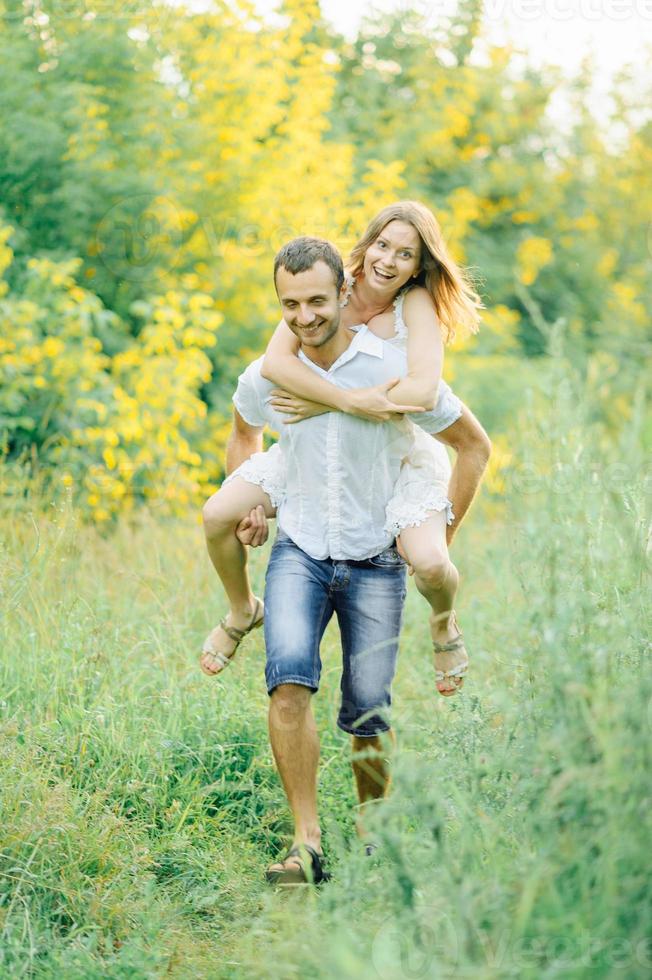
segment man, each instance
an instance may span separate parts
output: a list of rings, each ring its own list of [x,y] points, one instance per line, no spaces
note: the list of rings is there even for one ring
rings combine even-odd
[[[317,803],[317,776],[319,745],[310,698],[318,690],[321,665],[318,646],[333,612],[337,615],[342,638],[343,663],[338,727],[352,735],[354,773],[361,806],[386,794],[390,778],[383,745],[390,731],[388,717],[405,593],[406,566],[384,526],[386,505],[411,442],[410,427],[397,420],[374,423],[342,413],[329,413],[305,420],[299,425],[288,427],[269,405],[273,384],[261,378],[261,357],[242,374],[234,397],[235,443],[230,450],[240,460],[259,448],[265,423],[280,432],[288,467],[286,493],[277,513],[278,529],[267,572],[265,600],[266,681],[270,696],[269,727],[271,745],[294,820],[294,844],[284,859],[268,869],[268,880],[275,883],[324,879]],[[343,278],[342,259],[329,242],[302,237],[285,245],[275,259],[275,282],[285,321],[301,341],[300,359],[334,383],[349,388],[382,385],[407,372],[406,355],[363,327],[355,335],[340,324],[339,296]],[[441,429],[436,410],[412,416],[415,422],[430,433]],[[210,524],[210,500],[204,515]]]

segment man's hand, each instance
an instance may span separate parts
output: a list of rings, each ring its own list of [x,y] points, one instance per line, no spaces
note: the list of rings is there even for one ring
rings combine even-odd
[[[243,545],[247,545],[251,547],[260,547],[265,543],[268,537],[268,525],[263,506],[259,505],[250,512],[238,525],[236,529],[236,536]]]
[[[270,405],[276,411],[289,417],[283,419],[284,424],[292,424],[314,416],[333,411],[328,407],[303,398],[281,389],[274,389],[271,393]]]
[[[411,577],[414,573],[414,568],[410,563],[403,549],[403,548],[400,536],[396,538],[396,547],[399,554],[403,559],[406,563],[408,572]]]
[[[388,392],[399,383],[400,378],[394,378],[379,385],[369,388],[354,390],[347,393],[350,413],[359,417],[372,421],[388,421],[407,413],[419,413],[424,411],[424,407],[394,404],[387,396]]]
[[[447,547],[451,548],[450,547],[453,541],[455,535],[457,531],[458,524],[457,522],[451,525],[447,525],[446,532],[446,541]]]

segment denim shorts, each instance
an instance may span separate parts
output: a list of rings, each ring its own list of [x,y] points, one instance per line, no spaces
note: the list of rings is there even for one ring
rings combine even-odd
[[[316,560],[303,551],[280,529],[273,546],[267,571],[265,597],[266,681],[269,694],[281,684],[297,684],[318,691],[321,671],[320,643],[326,627],[335,612],[340,629],[343,657],[340,706],[337,724],[343,731],[368,738],[389,729],[388,719],[391,702],[391,686],[395,672],[406,587],[406,565],[394,546],[365,561]]]

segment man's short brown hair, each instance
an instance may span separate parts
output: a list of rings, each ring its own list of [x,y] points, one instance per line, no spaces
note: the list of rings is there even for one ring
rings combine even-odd
[[[318,261],[322,261],[331,269],[338,294],[342,286],[344,279],[343,261],[337,249],[327,240],[303,236],[294,239],[285,244],[276,255],[274,263],[274,280],[276,284],[278,268],[283,268],[293,275],[310,270]]]

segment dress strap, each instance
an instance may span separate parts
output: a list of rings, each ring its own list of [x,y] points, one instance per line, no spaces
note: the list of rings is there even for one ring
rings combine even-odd
[[[395,335],[395,339],[407,339],[408,331],[403,316],[403,306],[405,297],[408,291],[407,289],[402,289],[396,297],[393,304],[395,317],[394,321]]]

